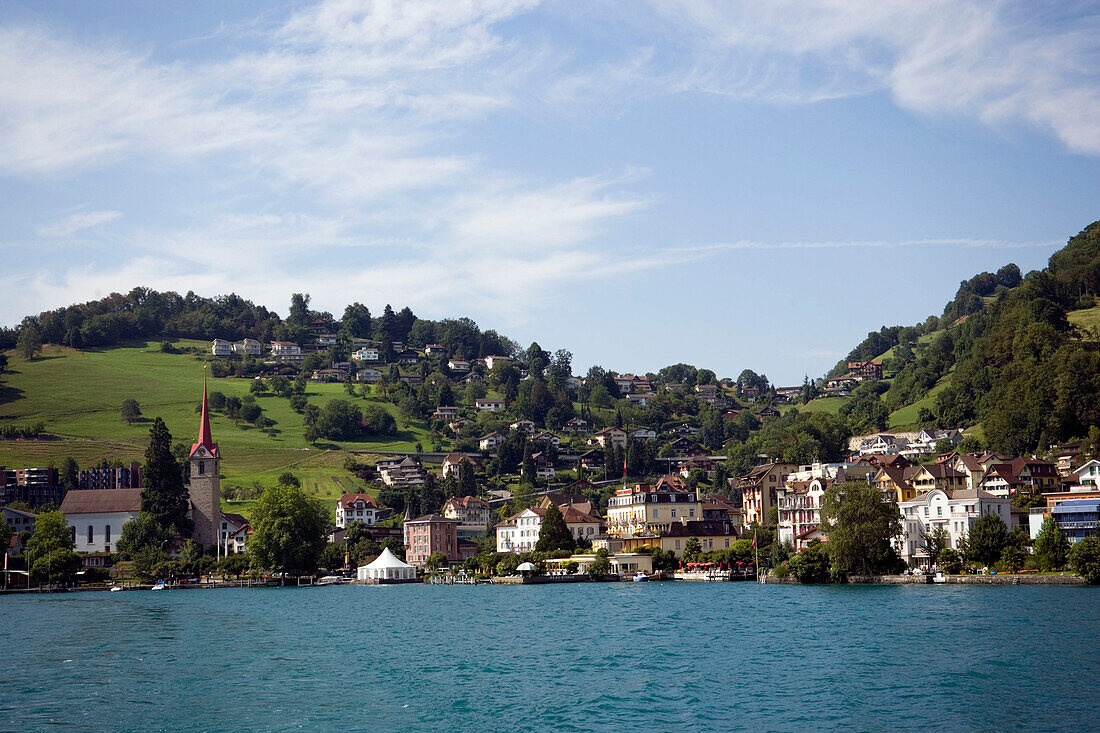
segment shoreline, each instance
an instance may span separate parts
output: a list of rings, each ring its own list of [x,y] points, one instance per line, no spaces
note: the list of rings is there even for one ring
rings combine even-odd
[[[888,576],[852,576],[847,583],[802,584],[792,578],[777,578],[768,575],[760,585],[824,586],[865,585],[892,585],[1055,586],[1075,587],[1088,585],[1081,577],[1074,575],[1029,576],[1025,575],[983,575],[915,576],[892,575]],[[323,585],[311,584],[281,586],[277,583],[247,582],[238,583],[190,584],[166,587],[166,590],[214,590],[232,588],[317,588],[337,585],[475,585],[471,583],[424,583],[419,579],[400,583],[373,583],[355,582]],[[535,576],[529,578],[506,576],[493,578],[491,583],[478,583],[482,585],[508,586],[619,582],[624,582],[619,576],[607,576],[598,580],[583,576]],[[0,590],[0,597],[10,595],[110,592],[110,587],[8,589]],[[653,579],[661,583],[746,582],[746,579],[713,580],[674,578]],[[136,585],[123,588],[122,592],[145,591],[153,589],[151,585]]]

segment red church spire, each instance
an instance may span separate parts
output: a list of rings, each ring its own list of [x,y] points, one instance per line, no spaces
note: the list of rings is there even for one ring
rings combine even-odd
[[[203,396],[202,401],[200,429],[197,443],[192,444],[191,455],[195,454],[196,449],[200,446],[204,447],[211,455],[217,455],[218,451],[218,446],[213,440],[210,426],[207,393],[206,377],[204,372]]]

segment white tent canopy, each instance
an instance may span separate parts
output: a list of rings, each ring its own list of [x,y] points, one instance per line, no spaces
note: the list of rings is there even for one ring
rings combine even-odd
[[[405,563],[394,555],[387,546],[376,559],[367,565],[357,567],[357,579],[362,580],[372,579],[381,580],[407,580],[416,578],[416,568],[412,565]]]
[[[537,568],[533,563],[529,562],[525,562],[520,564],[516,569],[521,572],[528,571],[533,571]]]

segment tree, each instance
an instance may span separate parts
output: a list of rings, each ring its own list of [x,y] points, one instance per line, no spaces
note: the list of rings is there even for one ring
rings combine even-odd
[[[30,581],[34,583],[51,582],[71,583],[82,564],[82,559],[74,550],[75,545],[71,531],[67,524],[65,516],[59,511],[41,512],[36,516],[34,533],[27,542],[24,552],[27,567],[30,573]]]
[[[963,563],[961,555],[957,550],[950,548],[943,548],[935,557],[935,561],[944,572],[951,573],[960,573]]]
[[[702,553],[700,541],[695,537],[690,537],[685,541],[683,553],[683,559],[688,562],[697,561]]]
[[[542,520],[538,539],[535,546],[536,552],[551,552],[557,550],[566,550],[571,551],[576,548],[575,538],[566,524],[560,509],[555,505],[551,503],[547,509]]]
[[[341,324],[342,329],[349,337],[370,338],[371,332],[371,315],[369,309],[361,303],[355,302],[345,308]]]
[[[249,541],[249,552],[256,565],[272,571],[298,575],[311,572],[317,567],[320,556],[326,544],[325,530],[328,519],[327,511],[319,502],[312,499],[299,487],[278,485],[265,491],[255,505],[252,520],[253,534]]]
[[[17,339],[16,350],[21,357],[29,361],[34,359],[42,352],[42,339],[39,331],[33,324],[20,328]]]
[[[1009,543],[1009,535],[1006,525],[996,514],[986,514],[976,520],[968,536],[967,544],[969,557],[987,566],[992,566],[1001,556],[1002,551]]]
[[[1096,535],[1082,539],[1073,546],[1069,555],[1071,570],[1092,585],[1100,584],[1100,536]]]
[[[882,492],[863,482],[847,482],[829,487],[824,494],[821,511],[822,520],[821,527],[828,536],[828,551],[832,559],[833,572],[837,575],[857,574],[872,575],[894,570],[899,561],[890,541],[900,533],[902,528],[900,515],[895,504],[884,500]]]
[[[73,456],[67,456],[63,461],[59,473],[59,482],[61,487],[65,492],[75,490],[79,488],[79,467]]]
[[[360,408],[347,400],[341,399],[333,399],[320,409],[316,421],[317,434],[321,437],[333,440],[353,440],[358,437],[362,429],[363,416]]]
[[[788,568],[798,582],[806,584],[827,582],[830,577],[830,562],[828,553],[819,540],[814,540],[805,548],[797,553],[788,560]]]
[[[425,564],[428,570],[437,570],[449,565],[448,556],[439,550],[430,554],[426,560]]]
[[[311,297],[309,294],[296,293],[292,294],[290,309],[286,320],[290,324],[302,328],[308,327],[310,319],[310,314],[309,305]]]
[[[150,514],[157,523],[185,535],[189,535],[192,528],[192,522],[187,516],[190,500],[189,494],[184,484],[181,468],[172,451],[171,435],[162,419],[157,416],[150,430],[150,441],[145,453],[145,462],[143,476],[143,489],[141,493],[141,511]]]
[[[1064,568],[1069,558],[1070,542],[1060,530],[1053,516],[1047,516],[1044,520],[1034,543],[1034,553],[1043,572]]]
[[[944,526],[938,526],[928,533],[921,532],[921,536],[924,543],[924,548],[928,557],[934,561],[938,557],[942,550],[950,547],[950,535]]]
[[[123,420],[130,424],[140,419],[142,415],[140,407],[138,402],[131,397],[123,401],[121,408],[121,415]]]
[[[611,565],[608,552],[604,547],[596,551],[594,560],[588,566],[588,573],[591,578],[596,579],[601,579],[610,573],[611,569]]]
[[[300,479],[290,471],[285,471],[280,474],[277,480],[279,484],[285,486],[300,487],[301,485]]]
[[[136,518],[124,524],[116,545],[117,551],[125,558],[134,558],[142,548],[151,547],[162,550],[174,536],[173,532],[163,526],[148,512],[140,512]]]

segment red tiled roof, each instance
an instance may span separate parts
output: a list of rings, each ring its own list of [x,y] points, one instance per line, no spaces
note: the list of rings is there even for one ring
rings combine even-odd
[[[375,501],[370,495],[362,493],[354,493],[350,494],[343,494],[338,501],[338,505],[346,509],[356,502],[361,500],[365,503],[367,507],[373,508],[377,508]]]

